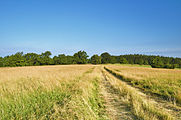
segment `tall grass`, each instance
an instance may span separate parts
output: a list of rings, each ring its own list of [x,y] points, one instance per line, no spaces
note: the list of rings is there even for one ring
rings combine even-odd
[[[146,98],[144,94],[140,93],[139,91],[123,82],[118,79],[116,79],[113,75],[109,74],[105,71],[104,72],[105,74],[107,79],[111,84],[116,89],[119,91],[119,94],[123,102],[128,105],[131,109],[133,113],[137,118],[137,119],[144,120],[170,120],[174,119],[171,115],[164,110],[165,109],[159,108],[157,107],[154,102]]]
[[[148,92],[158,95],[163,98],[173,102],[175,103],[176,102],[180,104],[181,104],[181,70],[160,69],[154,68],[145,68],[137,67],[123,66],[119,65],[119,66],[114,65],[110,65],[106,67],[113,72],[122,79],[130,83],[134,86],[140,88],[145,91]]]
[[[104,109],[103,101],[100,96],[99,91],[100,74],[97,71],[97,67],[89,65],[84,65],[80,66],[76,65],[70,65],[68,66],[50,66],[30,67],[4,68],[0,68],[0,119],[4,120],[11,119],[63,119],[67,120],[82,119],[107,119]]]

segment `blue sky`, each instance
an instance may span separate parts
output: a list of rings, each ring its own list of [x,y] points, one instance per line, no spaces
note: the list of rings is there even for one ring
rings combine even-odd
[[[181,57],[181,0],[15,0],[0,0],[0,56],[3,56],[13,54],[19,51],[40,53],[44,51],[49,50],[55,55],[62,53],[69,54],[71,55],[79,50],[85,50],[90,55],[97,53],[108,52],[114,55],[127,54],[148,54]]]

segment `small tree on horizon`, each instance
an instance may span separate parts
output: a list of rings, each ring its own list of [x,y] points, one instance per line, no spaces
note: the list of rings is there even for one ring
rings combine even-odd
[[[122,57],[120,59],[120,64],[128,64],[128,60],[127,62],[126,58]]]
[[[96,54],[92,56],[90,60],[91,64],[101,64],[101,57]]]
[[[154,68],[163,68],[164,67],[163,60],[162,62],[161,58],[157,57],[153,59],[151,63],[151,67]]]
[[[109,53],[105,52],[106,53],[102,53],[101,56],[101,63],[104,64],[111,63],[111,55]]]
[[[88,61],[87,57],[88,59],[88,57],[87,53],[84,51],[78,51],[78,52],[74,54],[74,62],[77,64],[86,64]]]

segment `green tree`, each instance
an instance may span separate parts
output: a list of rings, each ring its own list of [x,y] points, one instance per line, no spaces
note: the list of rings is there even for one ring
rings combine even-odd
[[[67,55],[67,64],[74,64],[74,56],[71,56]]]
[[[24,55],[24,56],[26,60],[26,64],[27,66],[40,65],[40,62],[38,61],[39,57],[39,55],[35,53],[28,53]]]
[[[172,69],[174,69],[176,66],[176,64],[165,64],[163,68]]]
[[[17,52],[16,54],[9,56],[8,56],[4,58],[5,62],[4,60],[5,66],[15,67],[18,66],[25,66],[25,58],[23,56],[23,52]]]
[[[88,57],[87,53],[84,51],[78,51],[78,52],[74,54],[74,62],[77,64],[86,64],[88,61],[87,57],[88,59]]]
[[[60,64],[59,59],[57,56],[54,56],[53,59],[55,65],[59,65]]]
[[[163,62],[160,57],[157,57],[153,59],[151,65],[153,68],[164,68],[164,66]]]
[[[59,60],[60,64],[68,64],[67,61],[67,56],[64,55],[66,54],[61,54],[58,56],[60,61]]]
[[[1,67],[5,66],[3,64],[3,59],[4,58],[0,57],[0,67]]]
[[[128,60],[127,62],[126,58],[122,57],[120,57],[120,64],[128,64]]]
[[[106,53],[102,53],[101,56],[101,63],[104,64],[111,63],[111,55],[109,53],[105,52]]]
[[[181,68],[181,63],[178,64],[179,68]]]
[[[116,56],[111,56],[111,58],[110,63],[114,64],[118,62],[117,61]]]
[[[49,57],[53,54],[49,51],[44,52],[46,53],[42,53],[42,56],[47,57]]]
[[[50,51],[46,51],[46,52],[41,54],[38,60],[40,61],[40,65],[50,65],[54,64],[54,62],[52,58],[50,58],[50,55],[52,55]]]
[[[22,66],[26,66],[43,65],[62,64],[84,64],[89,62],[90,63],[94,63],[96,64],[100,62],[100,57],[98,61],[98,58],[94,56],[93,59],[91,56],[91,59],[87,59],[88,56],[86,52],[82,51],[78,51],[80,52],[74,54],[74,56],[67,56],[63,54],[61,54],[58,56],[54,56],[53,59],[49,56],[51,56],[51,52],[49,51],[47,51],[39,55],[39,54],[34,53],[28,53],[24,55],[23,52],[18,52],[15,54],[9,56],[1,57],[0,58],[0,67],[5,66],[3,67],[10,66],[8,67]],[[172,69],[176,67],[178,68],[179,66],[181,69],[181,58],[166,57],[160,56],[152,56],[135,54],[131,55],[132,54],[128,55],[112,56],[108,53],[106,52],[101,54],[101,63],[106,64],[106,63],[110,63],[115,64],[113,63],[136,64],[141,64],[150,65],[153,67],[163,68],[167,68]]]
[[[92,56],[90,60],[91,64],[101,64],[101,57],[96,54]]]
[[[63,54],[61,54],[59,55],[57,56],[59,57],[55,56],[53,57],[54,63],[55,65],[62,64],[73,64],[74,60],[74,57],[72,56],[67,55],[69,56],[67,56]]]
[[[139,65],[143,65],[144,64],[144,60],[141,58],[140,58],[138,63]]]

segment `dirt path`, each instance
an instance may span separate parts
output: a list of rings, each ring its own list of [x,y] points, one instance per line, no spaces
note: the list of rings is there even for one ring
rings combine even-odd
[[[101,94],[102,94],[105,101],[106,110],[108,115],[111,120],[135,120],[136,118],[131,112],[128,106],[124,103],[119,95],[119,91],[112,86],[109,82],[103,72],[102,74],[102,79],[101,90]]]
[[[179,106],[177,106],[173,104],[172,103],[162,99],[163,98],[161,98],[154,96],[145,94],[145,92],[140,89],[136,88],[135,89],[143,98],[148,99],[154,103],[157,107],[158,108],[163,109],[173,116],[176,120],[181,120],[181,107]],[[128,82],[125,82],[121,80],[121,81],[125,83],[130,87],[133,87],[130,85],[126,83]],[[109,73],[107,70],[108,74],[110,74],[112,73]],[[112,75],[112,76],[116,77],[113,75]]]

